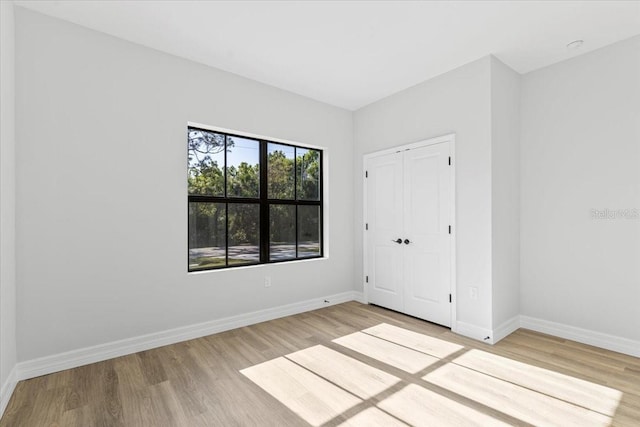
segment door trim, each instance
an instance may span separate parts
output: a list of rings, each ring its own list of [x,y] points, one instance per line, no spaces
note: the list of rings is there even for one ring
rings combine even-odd
[[[457,231],[455,202],[456,198],[455,170],[456,166],[455,147],[455,133],[444,135],[419,141],[374,152],[363,155],[363,168],[362,172],[363,188],[363,223],[361,224],[363,231],[363,293],[365,303],[369,303],[369,284],[366,280],[368,273],[368,234],[366,228],[368,222],[367,211],[367,196],[368,192],[367,183],[368,181],[366,176],[369,160],[376,157],[442,143],[450,143],[450,151],[452,160],[449,175],[451,188],[449,204],[450,209],[451,229],[452,227],[451,236],[452,241],[450,246],[451,268],[450,275],[451,279],[450,290],[452,298],[451,309],[451,330],[457,333],[457,292],[456,269],[457,264],[456,259],[456,235]]]

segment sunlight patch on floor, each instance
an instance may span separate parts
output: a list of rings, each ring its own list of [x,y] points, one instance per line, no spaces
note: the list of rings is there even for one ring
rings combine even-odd
[[[424,380],[518,419],[536,425],[550,425],[583,427],[588,426],[607,426],[611,422],[610,417],[516,385],[470,369],[449,363],[424,376]]]
[[[410,384],[378,404],[380,408],[413,426],[508,426],[510,425],[483,413],[429,390],[414,384]]]
[[[287,355],[285,357],[363,399],[368,399],[380,393],[399,382],[399,378],[324,346],[319,345]]]
[[[610,416],[614,415],[622,396],[620,391],[584,380],[520,362],[504,357],[473,349],[453,360],[453,363],[521,386],[589,409]]]
[[[414,374],[439,361],[437,358],[379,338],[361,332],[358,332],[333,340],[333,342],[377,360],[407,372]]]
[[[320,426],[361,402],[360,399],[285,358],[281,357],[239,371],[313,426]]]
[[[433,356],[440,358],[445,358],[464,348],[463,346],[402,328],[383,323],[376,326],[363,330],[362,332],[415,350]]]
[[[370,358],[408,373],[394,375],[338,351],[321,345],[310,347],[239,371],[314,427],[343,420],[341,426],[403,426],[407,424],[418,426],[503,426],[515,421],[537,425],[574,426],[609,426],[622,397],[621,391],[476,349],[468,349],[459,345],[384,323],[334,340],[336,344]]]

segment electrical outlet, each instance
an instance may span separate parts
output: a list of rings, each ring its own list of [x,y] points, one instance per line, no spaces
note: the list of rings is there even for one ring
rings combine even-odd
[[[267,287],[271,287],[271,277],[269,276],[265,276],[264,281],[264,286]]]
[[[478,288],[476,287],[471,287],[469,288],[470,292],[470,299],[475,300],[479,299],[478,298]]]

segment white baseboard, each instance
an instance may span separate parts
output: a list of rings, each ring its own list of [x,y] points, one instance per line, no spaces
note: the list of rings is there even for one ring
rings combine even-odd
[[[520,327],[551,335],[558,337],[567,339],[617,352],[637,357],[640,357],[640,341],[638,341],[594,331],[549,321],[521,315],[520,318]]]
[[[640,358],[640,342],[634,340],[572,326],[527,316],[519,315],[512,318],[497,327],[493,331],[467,323],[458,321],[455,333],[489,344],[495,344],[520,328],[524,328],[558,337],[567,339]]]
[[[455,332],[461,335],[489,344],[493,344],[492,337],[492,330],[484,328],[468,323],[460,321],[456,321],[456,328]]]
[[[16,386],[17,382],[17,371],[15,366],[10,372],[6,381],[2,385],[0,389],[0,418],[2,417]]]
[[[512,333],[519,329],[521,325],[520,316],[516,315],[499,326],[493,330],[491,344],[495,344]]]
[[[209,335],[257,323],[313,310],[332,305],[354,300],[362,303],[366,303],[363,293],[355,290],[342,293],[299,302],[188,326],[71,351],[18,363],[0,389],[0,415],[4,411],[18,380],[23,380],[109,359]],[[460,321],[456,322],[456,333],[489,344],[496,343],[520,327],[599,347],[633,356],[640,357],[640,342],[624,338],[525,316],[516,316],[501,325],[493,331]]]
[[[362,301],[364,298],[361,292],[349,291],[338,294],[327,296],[229,317],[155,333],[75,350],[18,363],[16,371],[17,380],[23,380],[101,361],[184,341],[287,316],[301,313],[353,300]]]

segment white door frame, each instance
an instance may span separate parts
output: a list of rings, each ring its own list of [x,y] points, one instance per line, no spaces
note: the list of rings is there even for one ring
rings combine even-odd
[[[456,255],[456,217],[455,202],[456,196],[455,173],[456,162],[455,159],[455,134],[453,133],[420,141],[413,143],[369,153],[363,155],[363,169],[362,173],[363,185],[363,222],[362,226],[363,232],[363,278],[367,278],[368,268],[368,234],[366,228],[368,222],[367,201],[368,190],[366,173],[369,159],[398,152],[419,148],[442,143],[450,143],[450,149],[451,155],[450,182],[451,188],[449,204],[450,208],[450,217],[452,230],[451,233],[452,244],[450,245],[451,267],[450,275],[451,279],[451,293],[452,297],[451,310],[451,330],[457,333],[457,308]],[[363,279],[364,299],[365,303],[369,303],[368,292],[369,294],[369,283]]]

